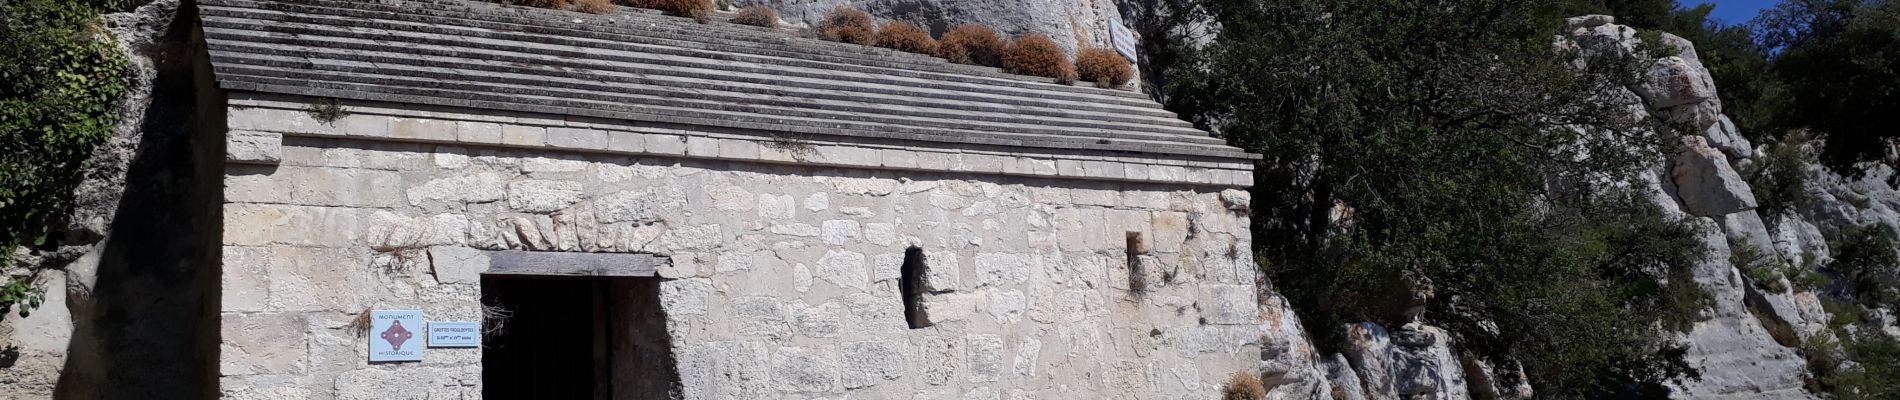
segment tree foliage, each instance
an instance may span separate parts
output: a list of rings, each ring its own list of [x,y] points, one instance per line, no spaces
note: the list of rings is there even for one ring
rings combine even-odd
[[[1841,230],[1838,239],[1829,244],[1834,253],[1834,260],[1827,266],[1841,277],[1845,284],[1842,296],[1865,306],[1900,309],[1900,246],[1900,239],[1896,239],[1896,234],[1882,225],[1853,226]]]
[[[1772,59],[1773,76],[1785,87],[1780,117],[1783,128],[1807,128],[1826,138],[1819,155],[1820,162],[1840,173],[1857,177],[1862,170],[1856,166],[1865,161],[1880,161],[1889,156],[1900,132],[1900,94],[1900,0],[1786,0],[1757,19],[1762,45],[1780,50]]]
[[[110,37],[98,24],[98,14],[105,7],[126,5],[106,2],[71,2],[51,0],[15,0],[0,2],[0,250],[0,268],[8,265],[15,247],[40,245],[47,238],[48,224],[68,202],[93,148],[107,139],[118,122],[114,107],[126,89],[124,73],[127,64]],[[18,306],[23,316],[40,301],[31,274],[0,278],[0,316]]]
[[[1339,327],[1350,320],[1402,325],[1422,303],[1425,320],[1448,329],[1461,345],[1497,362],[1522,364],[1539,393],[1559,397],[1664,393],[1663,382],[1695,375],[1667,334],[1668,328],[1685,328],[1707,302],[1686,271],[1703,255],[1694,226],[1669,218],[1636,191],[1622,189],[1642,167],[1658,161],[1664,138],[1657,121],[1632,119],[1627,110],[1636,100],[1603,96],[1640,80],[1645,59],[1613,52],[1562,51],[1551,46],[1563,11],[1542,3],[1500,0],[1420,2],[1405,0],[1209,0],[1172,9],[1197,13],[1220,32],[1208,46],[1167,46],[1177,65],[1161,65],[1169,108],[1265,158],[1256,167],[1254,232],[1268,273],[1324,347],[1339,349]]]

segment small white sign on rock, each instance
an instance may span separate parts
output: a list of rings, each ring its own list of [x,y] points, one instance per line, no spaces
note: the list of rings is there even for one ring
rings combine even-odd
[[[1131,32],[1119,23],[1109,23],[1112,45],[1117,52],[1132,62],[1138,62],[1137,51],[1137,41]]]

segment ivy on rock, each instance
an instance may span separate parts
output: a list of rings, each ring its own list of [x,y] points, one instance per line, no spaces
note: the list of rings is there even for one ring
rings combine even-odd
[[[7,252],[0,260],[0,269],[8,272],[0,278],[0,315],[17,310],[23,316],[42,302],[44,290],[36,286],[37,271],[29,266],[14,266],[15,248],[48,245],[50,223],[67,206],[95,147],[108,140],[118,123],[117,103],[127,90],[127,64],[110,34],[101,27],[100,13],[108,7],[126,7],[122,2],[74,2],[51,0],[19,0],[0,2],[0,248]]]

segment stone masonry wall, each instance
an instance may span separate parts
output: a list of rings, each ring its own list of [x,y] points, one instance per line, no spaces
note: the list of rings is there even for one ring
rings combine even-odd
[[[1231,373],[1258,368],[1262,352],[1257,278],[1250,249],[1247,194],[1228,183],[1252,180],[1249,172],[1093,160],[1070,162],[957,150],[889,147],[869,152],[874,163],[952,154],[943,168],[844,167],[862,146],[783,138],[750,147],[746,157],[694,157],[700,134],[608,123],[345,103],[349,116],[325,124],[308,118],[301,99],[238,97],[232,101],[224,214],[220,391],[229,398],[313,398],[480,397],[480,349],[430,349],[421,363],[369,364],[366,340],[354,322],[367,309],[422,309],[431,320],[479,320],[484,250],[647,253],[669,257],[672,265],[659,269],[659,289],[685,398],[825,397],[967,399],[1040,398],[1213,398]],[[925,254],[929,328],[909,329],[897,283],[907,249],[913,246]],[[637,141],[643,146],[554,147],[577,131],[598,132],[601,142]],[[1179,168],[1180,178],[1130,174],[1150,168]],[[1193,177],[1223,180],[1213,184],[1167,183]],[[1062,176],[1108,169],[1118,176]],[[721,141],[710,155],[745,146]],[[1013,164],[975,166],[971,159]],[[776,150],[790,159],[766,159]]]

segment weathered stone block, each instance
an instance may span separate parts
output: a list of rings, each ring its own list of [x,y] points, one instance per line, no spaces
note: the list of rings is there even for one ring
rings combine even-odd
[[[606,148],[611,151],[624,152],[640,152],[645,151],[647,141],[644,135],[638,133],[621,131],[612,131],[607,133],[608,139]]]
[[[777,298],[767,297],[740,297],[732,300],[726,319],[737,327],[735,333],[748,338],[761,338],[776,341],[783,341],[790,337],[792,331],[788,312]]]
[[[975,334],[967,337],[965,342],[967,355],[964,364],[968,367],[965,372],[969,382],[973,383],[994,382],[999,381],[1004,370],[1004,343],[1000,335],[989,334]]]
[[[1258,305],[1256,301],[1256,288],[1250,285],[1204,285],[1199,289],[1200,293],[1198,302],[1202,317],[1209,324],[1220,324],[1233,325],[1253,323],[1258,314]]]
[[[841,333],[844,311],[843,306],[836,302],[827,302],[818,306],[804,307],[793,307],[792,314],[793,326],[798,334],[813,338],[831,338],[836,337]]]
[[[821,228],[821,238],[825,243],[836,246],[844,245],[861,235],[860,230],[860,224],[854,220],[829,220],[822,223]]]
[[[547,128],[546,144],[552,147],[583,150],[599,150],[608,148],[608,133],[600,130],[577,128]]]
[[[269,174],[231,174],[225,176],[225,200],[236,203],[264,203],[353,207],[394,207],[402,204],[401,177],[397,172],[364,169],[281,166]]]
[[[1027,309],[1027,297],[1021,290],[986,290],[988,298],[988,312],[999,324],[1013,324],[1021,321]]]
[[[579,182],[546,180],[527,180],[509,183],[508,188],[508,203],[510,208],[518,211],[532,213],[549,213],[564,209],[581,200],[582,186]]]
[[[817,276],[826,281],[841,287],[859,290],[864,290],[870,282],[865,256],[861,253],[848,251],[834,250],[829,250],[817,264]]]
[[[504,198],[506,192],[504,188],[505,182],[501,176],[493,173],[484,172],[468,175],[457,175],[433,179],[420,185],[410,187],[406,193],[410,205],[421,206],[432,203],[470,203],[482,203],[498,201]]]
[[[669,315],[700,315],[706,313],[706,299],[714,292],[709,280],[702,278],[663,281],[661,285],[661,304]]]
[[[928,385],[944,385],[954,380],[960,369],[964,354],[963,338],[939,334],[919,336],[915,341],[916,344],[914,358],[919,365],[919,380]]]
[[[270,164],[278,164],[282,158],[282,134],[273,132],[243,131],[232,130],[226,134],[226,150],[225,161],[235,163]]]
[[[962,282],[957,253],[952,251],[937,251],[925,250],[924,255],[924,261],[926,270],[923,279],[925,288],[929,291],[936,292],[954,291],[962,288]]]
[[[718,157],[730,159],[735,159],[748,160],[757,159],[760,155],[760,147],[758,143],[750,140],[730,139],[720,139],[718,142]]]
[[[489,258],[486,252],[472,248],[455,246],[438,246],[429,248],[429,253],[432,269],[438,283],[447,284],[479,284],[481,280],[481,274],[489,269]]]
[[[645,151],[656,154],[673,155],[681,155],[686,154],[687,146],[686,137],[675,135],[648,134],[643,135],[646,141],[645,146]]]
[[[909,358],[906,351],[899,344],[889,341],[864,341],[847,343],[842,346],[842,355],[843,367],[842,382],[845,389],[858,389],[897,379],[903,376]]]
[[[973,263],[978,281],[978,287],[1002,286],[1019,284],[1026,278],[1029,268],[1029,263],[1025,256],[1020,254],[1004,253],[977,253],[974,258]]]
[[[222,268],[220,287],[221,291],[221,310],[227,312],[264,311],[269,305],[269,281],[268,276],[273,255],[266,248],[237,246],[224,246],[222,250],[221,264]]]
[[[839,370],[836,353],[797,347],[781,347],[770,357],[774,379],[780,390],[791,392],[818,393],[835,390],[839,376]]]
[[[420,140],[450,142],[457,139],[457,127],[454,121],[432,119],[402,118],[392,118],[389,137],[396,139]]]
[[[487,122],[458,121],[456,124],[457,140],[470,143],[494,144],[503,143],[504,129],[502,125],[497,123]]]
[[[220,314],[220,361],[219,374],[225,376],[261,374],[301,374],[305,372],[306,344],[305,321],[303,315],[288,313],[227,313]]]
[[[258,204],[227,204],[223,210],[223,244],[256,246],[269,245],[322,246],[348,246],[356,243],[360,227],[358,210],[343,208]]]
[[[719,149],[718,139],[700,136],[685,136],[685,154],[689,156],[698,157],[717,157]]]
[[[507,125],[503,127],[501,143],[509,145],[535,147],[545,146],[547,139],[547,132],[546,128],[530,126],[512,125]]]

